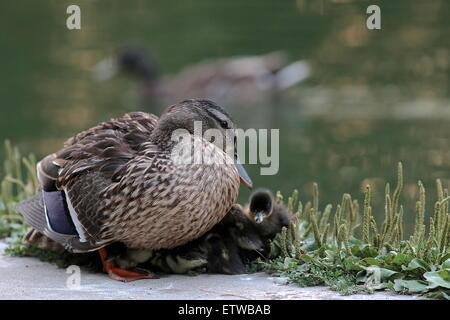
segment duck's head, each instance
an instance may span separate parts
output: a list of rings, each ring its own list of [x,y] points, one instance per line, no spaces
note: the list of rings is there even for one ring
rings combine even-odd
[[[250,217],[254,219],[255,222],[259,224],[261,223],[272,214],[273,210],[273,195],[269,190],[265,189],[259,189],[254,192],[250,195],[249,211]]]
[[[149,50],[143,48],[137,47],[125,47],[119,51],[117,62],[120,70],[126,72],[130,74],[138,77],[144,80],[154,80],[158,75],[158,67],[156,62],[152,56]]]
[[[211,100],[205,99],[188,99],[180,102],[167,108],[161,116],[152,134],[152,141],[157,144],[162,144],[172,140],[172,134],[179,129],[184,129],[192,135],[200,135],[215,145],[234,158],[234,162],[241,178],[241,182],[251,189],[252,182],[249,176],[239,161],[237,153],[235,131],[236,127],[230,115],[222,108]]]
[[[111,78],[117,74],[123,72],[135,77],[146,82],[154,82],[159,76],[159,70],[158,65],[149,50],[141,46],[126,46],[118,50],[116,57],[104,59],[94,66],[94,75],[96,79],[103,81]]]

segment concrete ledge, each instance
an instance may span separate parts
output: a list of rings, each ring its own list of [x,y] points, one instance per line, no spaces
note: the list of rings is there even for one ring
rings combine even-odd
[[[302,288],[292,285],[282,285],[276,284],[275,279],[264,273],[260,273],[249,275],[203,275],[195,276],[173,275],[166,275],[154,280],[141,280],[130,283],[122,283],[111,280],[105,275],[94,273],[81,269],[81,281],[79,289],[69,289],[66,284],[70,274],[54,265],[31,258],[11,257],[2,255],[6,244],[0,242],[0,299],[81,299],[86,300],[109,299],[233,299],[304,299],[308,300],[325,299],[377,300],[396,299],[413,299],[417,297],[395,295],[389,292],[370,294],[360,294],[349,296],[342,296],[324,287],[314,287]]]

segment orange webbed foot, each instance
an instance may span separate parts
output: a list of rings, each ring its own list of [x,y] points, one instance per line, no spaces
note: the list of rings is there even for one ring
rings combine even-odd
[[[105,248],[98,249],[103,264],[103,268],[106,273],[108,273],[109,277],[114,280],[124,282],[130,282],[142,279],[154,279],[158,278],[156,275],[143,269],[135,268],[135,271],[131,270],[123,269],[118,267],[111,261],[107,261],[107,253]]]

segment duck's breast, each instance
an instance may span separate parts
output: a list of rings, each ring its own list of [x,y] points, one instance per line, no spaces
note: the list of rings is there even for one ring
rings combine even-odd
[[[166,154],[150,159],[144,156],[136,158],[117,184],[109,188],[104,213],[109,218],[104,227],[104,233],[132,248],[149,248],[154,249],[169,248],[181,245],[199,237],[209,230],[222,219],[235,202],[237,197],[239,185],[239,176],[235,166],[224,152],[210,143],[200,138],[195,138],[196,143],[202,146],[203,161],[194,162],[180,161],[180,155]]]

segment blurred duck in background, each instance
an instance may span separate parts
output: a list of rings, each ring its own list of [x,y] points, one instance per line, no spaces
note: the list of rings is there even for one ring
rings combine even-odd
[[[215,59],[208,59],[185,67],[177,74],[169,76],[162,76],[159,69],[158,64],[149,50],[141,46],[130,46],[120,49],[116,57],[103,60],[94,66],[94,77],[101,82],[111,78],[118,73],[126,73],[135,78],[138,83],[138,97],[140,106],[154,109],[157,105],[162,105],[188,97],[195,97],[212,99],[223,105],[236,105],[249,106],[261,103],[275,102],[283,91],[294,86],[308,78],[311,72],[309,64],[305,61],[289,61],[288,56],[282,52],[272,52],[264,55],[254,56],[240,56]]]

